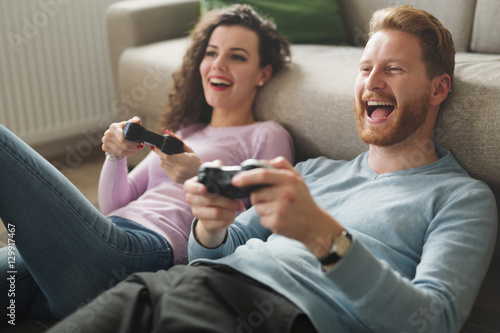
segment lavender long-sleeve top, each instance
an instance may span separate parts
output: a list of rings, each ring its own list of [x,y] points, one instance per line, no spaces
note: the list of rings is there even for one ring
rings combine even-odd
[[[119,216],[133,221],[155,231],[163,236],[170,244],[174,253],[174,264],[187,264],[187,242],[193,217],[190,206],[186,203],[183,185],[174,182],[166,175],[160,165],[160,159],[155,153],[151,153],[129,173],[126,164],[126,159],[105,162],[101,172],[98,191],[100,208],[103,214],[110,216]],[[294,151],[293,142],[288,132],[276,122],[266,121],[243,126],[223,127],[213,127],[209,125],[199,124],[192,125],[175,133],[205,161],[222,160],[225,165],[238,165],[243,161],[250,158],[261,159],[269,159],[279,156],[283,156],[292,162],[294,157]]]

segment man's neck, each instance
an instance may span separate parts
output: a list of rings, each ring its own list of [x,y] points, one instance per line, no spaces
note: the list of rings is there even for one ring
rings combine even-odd
[[[387,173],[424,166],[433,163],[439,159],[436,152],[433,140],[431,138],[426,140],[405,142],[386,147],[380,146],[370,145],[369,149],[368,164],[376,173],[381,174]]]

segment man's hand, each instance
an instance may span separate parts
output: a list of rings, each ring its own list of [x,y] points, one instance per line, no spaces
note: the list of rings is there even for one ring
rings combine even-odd
[[[177,154],[168,155],[164,153],[159,149],[153,149],[156,154],[160,157],[161,163],[161,167],[169,178],[178,183],[184,183],[188,179],[197,175],[199,167],[203,162],[199,156],[188,146],[184,142],[184,152]],[[167,134],[175,137],[180,140],[180,139],[171,132]]]
[[[343,228],[339,223],[324,210],[318,206],[312,197],[302,177],[285,158],[280,157],[264,163],[271,164],[275,169],[262,168],[241,172],[232,179],[234,186],[248,186],[264,184],[272,185],[252,192],[250,197],[256,211],[261,217],[261,224],[275,233],[300,241],[305,244],[315,256],[322,257],[326,255],[331,247],[334,238],[342,232]]]
[[[207,192],[207,188],[202,184],[197,181],[197,176],[188,180],[184,184],[184,189],[186,192],[186,201],[191,205],[193,214],[199,219],[195,229],[195,237],[202,245],[208,248],[214,248],[219,246],[223,242],[229,225],[233,223],[236,216],[240,211],[244,210],[243,202]]]
[[[107,153],[119,158],[123,157],[127,157],[133,155],[143,148],[144,148],[144,145],[137,142],[133,142],[126,140],[123,134],[123,130],[127,122],[133,122],[138,124],[142,123],[139,117],[134,117],[127,121],[120,122],[116,123],[112,123],[107,130],[106,130],[102,139],[102,150]]]

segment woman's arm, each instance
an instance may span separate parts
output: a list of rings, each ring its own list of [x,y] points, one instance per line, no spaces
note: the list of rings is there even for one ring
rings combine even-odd
[[[154,154],[150,154],[142,161],[129,173],[128,172],[126,157],[117,161],[105,160],[100,176],[98,187],[98,197],[99,207],[102,213],[106,215],[136,199],[146,191],[148,179],[148,167]]]

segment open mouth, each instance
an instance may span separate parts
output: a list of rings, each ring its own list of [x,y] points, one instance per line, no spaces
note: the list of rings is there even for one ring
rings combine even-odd
[[[210,84],[216,87],[220,87],[221,88],[226,87],[230,87],[232,84],[232,82],[228,80],[221,78],[217,77],[213,77],[209,79]]]
[[[369,118],[374,119],[384,119],[390,116],[394,110],[395,108],[393,104],[389,102],[385,101],[367,101],[366,103],[366,107],[367,113]]]

